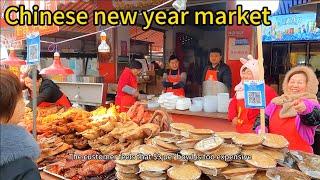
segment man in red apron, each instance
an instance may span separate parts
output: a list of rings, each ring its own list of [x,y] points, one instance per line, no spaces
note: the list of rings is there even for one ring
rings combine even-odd
[[[132,62],[131,60],[130,68],[126,67],[123,71],[119,78],[117,90],[117,95],[115,100],[115,104],[119,106],[120,106],[120,112],[124,112],[131,106],[135,103],[137,98],[139,98],[143,99],[142,95],[140,95],[137,88],[138,88],[138,79],[137,81],[138,76],[141,72],[142,68],[142,64],[140,62],[133,60]]]
[[[36,84],[36,88],[38,91],[37,103],[38,107],[47,107],[52,105],[61,106],[66,107],[64,108],[69,108],[72,106],[71,103],[67,97],[53,81],[48,79],[43,78],[39,73],[39,71],[37,71],[37,75],[36,80],[37,78]],[[29,71],[27,75],[28,76],[24,78],[25,87],[26,86],[28,90],[30,95],[32,96],[32,82],[33,72]],[[32,106],[32,100],[27,106],[31,108]]]
[[[222,61],[222,52],[220,49],[216,48],[211,50],[210,51],[210,65],[205,69],[203,77],[203,81],[212,80],[221,82],[226,85],[226,87],[230,90],[232,85],[231,76],[231,71],[229,66]]]
[[[169,68],[170,68],[163,76],[163,81],[162,83],[165,89],[164,91],[167,92],[172,92],[175,94],[173,95],[181,96],[185,96],[185,92],[184,87],[186,83],[187,76],[185,72],[180,72],[179,63],[179,61],[176,56],[172,55],[169,60]]]

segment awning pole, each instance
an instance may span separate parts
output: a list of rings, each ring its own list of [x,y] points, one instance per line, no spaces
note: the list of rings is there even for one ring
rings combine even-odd
[[[264,65],[263,60],[264,62],[263,55],[262,38],[262,32],[261,25],[260,25],[258,26],[257,27],[257,35],[258,53],[258,57],[259,75],[259,80],[264,80]],[[260,109],[260,121],[261,133],[265,133],[265,109]]]
[[[37,70],[36,65],[32,65],[32,74],[33,72],[32,85],[33,89],[32,90],[32,103],[33,107],[32,105],[33,115],[33,130],[32,130],[34,138],[37,139],[36,122],[37,124],[37,89],[36,85],[37,77]]]

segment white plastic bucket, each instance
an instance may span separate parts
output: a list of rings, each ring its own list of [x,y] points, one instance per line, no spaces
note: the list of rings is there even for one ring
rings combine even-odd
[[[205,96],[204,98],[204,102],[203,107],[204,105],[204,111],[207,112],[217,112],[218,106],[218,100],[217,96]]]

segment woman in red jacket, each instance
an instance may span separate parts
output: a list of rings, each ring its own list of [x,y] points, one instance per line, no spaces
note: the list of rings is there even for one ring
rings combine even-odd
[[[137,98],[141,99],[145,99],[142,97],[144,96],[139,94],[138,87],[138,76],[141,72],[142,68],[142,64],[140,62],[133,60],[132,62],[131,60],[130,68],[126,67],[123,71],[119,78],[117,90],[117,95],[115,100],[115,104],[119,106],[120,106],[120,111],[122,112],[126,111],[128,107],[132,106],[136,101]]]
[[[236,95],[232,99],[229,105],[228,114],[228,118],[236,127],[236,131],[240,133],[248,133],[255,132],[252,130],[255,120],[260,113],[259,109],[249,109],[245,107],[244,98],[244,84],[243,84],[245,80],[259,80],[259,74],[258,61],[249,55],[247,60],[240,57],[240,61],[244,64],[243,65],[240,70],[241,82],[235,87]],[[268,104],[273,98],[277,96],[276,92],[270,87],[266,85],[265,87],[266,95],[266,104]]]

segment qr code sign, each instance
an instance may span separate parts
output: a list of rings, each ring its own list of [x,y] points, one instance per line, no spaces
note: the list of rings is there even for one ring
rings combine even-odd
[[[260,91],[248,91],[248,104],[251,106],[262,106],[262,96]]]

